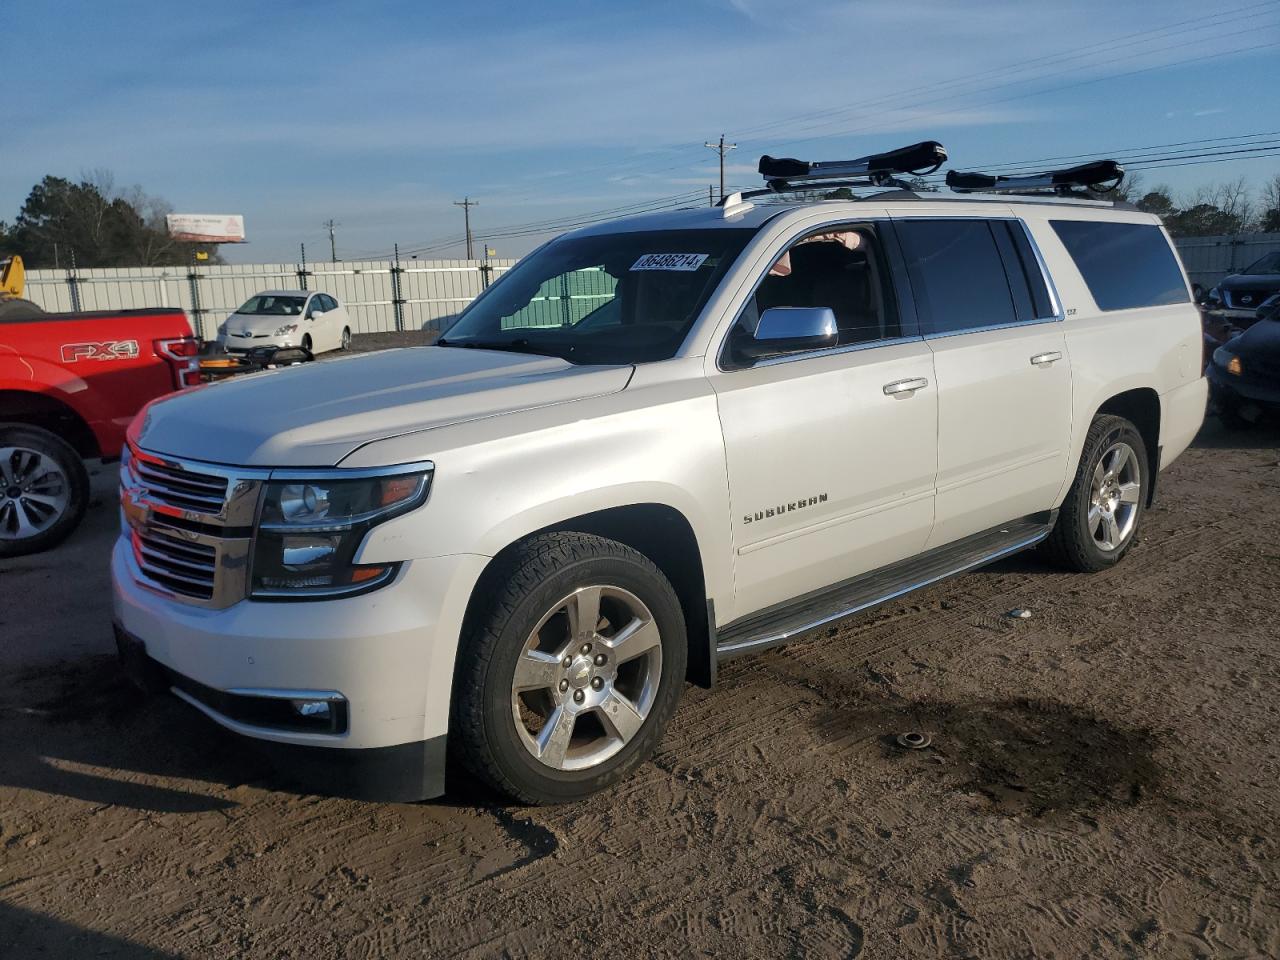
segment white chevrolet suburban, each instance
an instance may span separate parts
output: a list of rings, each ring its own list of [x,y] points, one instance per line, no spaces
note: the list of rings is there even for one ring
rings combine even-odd
[[[737,194],[719,206],[638,217],[570,232],[529,255],[472,303],[436,345],[361,355],[250,376],[152,403],[133,424],[121,472],[122,530],[112,558],[117,643],[128,668],[222,724],[318,771],[323,790],[368,798],[419,799],[443,793],[446,753],[500,791],[526,803],[578,799],[619,779],[653,753],[686,681],[711,686],[719,664],[1036,544],[1082,573],[1115,565],[1133,544],[1160,472],[1192,442],[1206,409],[1199,317],[1171,242],[1156,218],[1108,202],[891,192],[851,201],[753,202]]]

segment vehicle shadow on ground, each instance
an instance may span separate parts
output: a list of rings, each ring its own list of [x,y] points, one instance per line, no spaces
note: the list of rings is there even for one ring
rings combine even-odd
[[[276,769],[252,742],[227,731],[169,694],[143,694],[126,676],[113,655],[104,655],[24,672],[13,678],[0,708],[9,743],[0,758],[0,784],[68,797],[89,803],[116,805],[156,813],[196,813],[229,809],[239,804],[224,794],[244,784],[301,795],[315,793],[305,784]],[[448,774],[448,794],[432,806],[490,809],[517,834],[521,824],[502,815],[504,800],[451,764]],[[156,779],[195,783],[195,788],[155,783]],[[536,850],[547,837],[529,837],[529,845]],[[209,784],[209,792],[199,791],[199,783]]]
[[[1252,426],[1241,429],[1228,429],[1215,415],[1210,415],[1193,443],[1194,447],[1204,449],[1230,449],[1247,450],[1280,448],[1280,417],[1267,418]]]
[[[98,656],[25,672],[12,679],[0,708],[10,741],[0,761],[0,783],[99,804],[117,805],[158,813],[193,813],[234,807],[233,801],[178,787],[149,782],[157,778],[210,781],[225,788],[263,776],[263,766],[237,754],[222,733],[168,697],[147,697],[129,682],[113,656]]]
[[[0,955],[14,957],[37,955],[53,957],[91,957],[107,955],[120,960],[176,960],[178,955],[137,944],[123,938],[91,930],[51,918],[40,913],[0,902]]]

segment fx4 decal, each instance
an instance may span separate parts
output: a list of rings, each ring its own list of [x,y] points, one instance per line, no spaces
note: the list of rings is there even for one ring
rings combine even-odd
[[[93,360],[104,361],[134,359],[139,356],[139,346],[137,340],[122,340],[118,341],[90,342],[61,345],[61,358],[63,362],[69,363],[81,360]]]

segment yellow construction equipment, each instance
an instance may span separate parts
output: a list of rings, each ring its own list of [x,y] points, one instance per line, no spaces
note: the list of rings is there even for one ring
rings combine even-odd
[[[24,299],[25,273],[22,258],[16,254],[6,260],[0,260],[0,321],[12,321],[26,319],[45,314],[44,310],[32,301]]]

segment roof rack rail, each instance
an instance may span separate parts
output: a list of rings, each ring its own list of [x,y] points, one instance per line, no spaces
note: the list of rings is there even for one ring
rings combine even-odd
[[[846,161],[809,162],[788,158],[775,158],[765,155],[760,158],[758,170],[765,177],[767,188],[759,193],[791,191],[805,189],[806,185],[819,183],[844,186],[907,186],[895,176],[899,174],[921,176],[938,170],[947,159],[946,149],[936,141],[926,141],[901,148]]]
[[[1087,197],[1072,188],[1083,188],[1099,193],[1111,192],[1117,188],[1125,176],[1124,167],[1114,160],[1100,160],[1064,169],[1016,176],[992,175],[976,172],[948,171],[945,180],[947,186],[955,192],[964,193],[976,191],[986,193],[1051,194],[1062,197]]]

